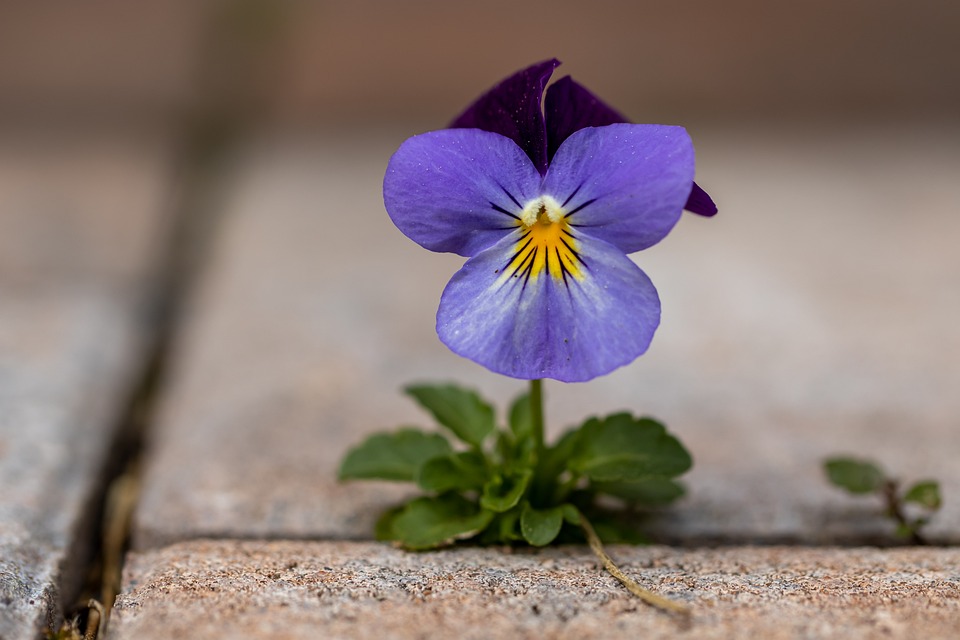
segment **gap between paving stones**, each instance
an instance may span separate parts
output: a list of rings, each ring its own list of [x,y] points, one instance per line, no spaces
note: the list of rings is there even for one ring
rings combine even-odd
[[[0,314],[0,540],[0,638],[29,640],[38,636],[43,628],[58,626],[83,591],[97,543],[100,504],[121,427],[120,417],[138,381],[150,339],[149,306],[153,299],[162,238],[166,238],[172,149],[166,129],[102,130],[52,127],[1,128],[0,205],[0,296],[4,313]]]
[[[86,639],[100,637],[91,625],[104,629],[116,597],[120,590],[125,555],[130,545],[132,515],[139,499],[142,471],[142,453],[147,443],[157,403],[163,396],[170,346],[177,334],[177,321],[195,275],[201,267],[203,249],[214,230],[217,192],[224,169],[229,139],[211,140],[200,133],[187,140],[181,153],[178,181],[182,186],[173,212],[171,229],[154,278],[154,293],[151,299],[144,362],[129,390],[128,399],[112,432],[114,436],[96,492],[87,510],[87,521],[83,529],[89,542],[81,546],[84,556],[77,566],[86,567],[85,583],[72,608],[65,608],[65,614]]]

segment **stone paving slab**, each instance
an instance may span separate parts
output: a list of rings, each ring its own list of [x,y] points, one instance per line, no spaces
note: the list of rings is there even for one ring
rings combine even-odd
[[[115,604],[107,637],[112,640],[187,637],[198,639],[240,637],[283,640],[301,638],[761,638],[772,640],[800,638],[956,638],[960,630],[960,550],[922,547],[899,550],[762,547],[686,550],[659,547],[611,547],[611,553],[626,572],[657,591],[694,607],[688,624],[643,605],[606,574],[587,547],[575,547],[506,553],[498,549],[463,548],[417,555],[374,543],[225,541],[202,540],[130,555],[125,571],[125,590]]]
[[[35,638],[41,625],[56,625],[65,605],[72,606],[85,576],[84,560],[93,529],[94,503],[118,420],[141,366],[144,346],[143,283],[157,256],[149,248],[161,230],[163,203],[157,196],[168,186],[160,147],[92,140],[85,146],[77,139],[68,147],[45,140],[0,138],[0,276],[0,639]]]
[[[664,243],[634,256],[660,289],[664,321],[649,353],[630,366],[585,385],[547,384],[549,430],[554,433],[587,415],[626,408],[659,417],[680,435],[696,457],[686,500],[650,526],[660,540],[677,543],[749,542],[860,543],[888,538],[891,529],[872,500],[850,498],[825,485],[819,463],[828,455],[850,452],[876,457],[904,478],[935,477],[943,482],[947,505],[929,530],[936,541],[960,543],[960,394],[960,256],[953,244],[960,235],[960,130],[866,130],[693,132],[698,144],[698,178],[720,202],[721,214],[711,221],[687,215]],[[371,431],[424,422],[424,416],[396,392],[405,382],[453,378],[476,387],[502,402],[524,386],[498,377],[446,351],[433,334],[434,315],[441,288],[463,260],[423,251],[393,228],[382,208],[380,185],[386,160],[404,135],[390,132],[366,137],[331,137],[266,144],[247,155],[227,205],[224,232],[211,251],[209,267],[190,308],[175,358],[174,382],[156,430],[135,532],[141,550],[195,537],[368,538],[376,512],[406,495],[403,488],[380,484],[336,485],[333,473],[344,451]]]

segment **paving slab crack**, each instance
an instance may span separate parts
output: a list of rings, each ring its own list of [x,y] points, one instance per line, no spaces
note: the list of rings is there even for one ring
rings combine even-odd
[[[90,541],[79,545],[75,566],[85,567],[86,580],[79,594],[65,594],[66,630],[72,627],[85,638],[95,638],[108,621],[113,602],[120,591],[124,557],[130,545],[132,516],[139,500],[142,471],[142,458],[167,377],[169,354],[176,335],[182,308],[196,274],[202,267],[203,249],[215,227],[216,195],[228,156],[229,138],[193,132],[186,141],[180,154],[178,192],[172,206],[172,222],[164,251],[152,280],[152,294],[147,305],[147,342],[141,367],[133,376],[125,405],[120,413],[98,487],[87,509],[81,539]]]

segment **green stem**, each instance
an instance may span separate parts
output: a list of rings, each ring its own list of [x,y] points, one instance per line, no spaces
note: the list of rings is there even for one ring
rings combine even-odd
[[[599,537],[586,517],[581,512],[580,517],[580,524],[583,529],[590,547],[601,561],[608,572],[623,584],[626,589],[646,603],[659,609],[686,617],[690,616],[691,610],[686,606],[654,593],[642,587],[627,575],[617,566],[606,552]]]
[[[544,503],[550,499],[551,486],[549,479],[545,477],[545,462],[546,454],[542,383],[541,379],[530,380],[530,390],[529,394],[532,437],[534,441],[535,463],[534,477],[531,484],[530,495],[531,504],[538,507],[549,506]]]
[[[545,447],[544,440],[544,419],[542,385],[542,380],[538,379],[530,380],[530,391],[529,396],[531,408],[531,414],[532,430],[535,443],[536,457],[538,468],[544,458]]]

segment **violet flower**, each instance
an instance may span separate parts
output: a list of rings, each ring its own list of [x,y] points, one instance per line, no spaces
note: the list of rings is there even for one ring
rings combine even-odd
[[[567,382],[586,381],[627,364],[646,351],[660,321],[660,301],[649,278],[626,255],[660,242],[677,222],[684,208],[703,215],[714,215],[717,207],[694,182],[694,151],[689,137],[683,127],[631,124],[581,86],[566,77],[548,88],[543,111],[541,103],[548,78],[559,63],[553,59],[527,68],[500,83],[472,105],[448,129],[417,135],[404,142],[389,162],[383,186],[386,210],[397,227],[412,240],[432,251],[456,253],[470,258],[445,287],[437,314],[437,335],[451,350],[498,373],[521,379],[551,378]]]

